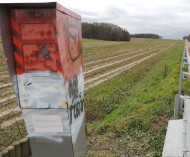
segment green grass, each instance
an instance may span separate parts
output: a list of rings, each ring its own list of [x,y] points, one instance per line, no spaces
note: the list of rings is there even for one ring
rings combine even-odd
[[[134,156],[139,153],[142,156],[151,156],[157,157],[161,156],[168,120],[173,116],[174,98],[178,88],[178,83],[181,55],[183,51],[183,42],[179,41],[177,46],[169,49],[148,61],[132,69],[104,84],[99,86],[96,88],[86,92],[85,99],[88,126],[88,137],[91,141],[91,137],[99,139],[106,139],[102,142],[105,144],[110,142],[110,138],[114,139],[116,147],[119,147],[129,155],[126,156]],[[95,151],[89,147],[86,156],[107,156],[102,154],[99,148]],[[183,91],[189,91],[188,81],[183,84]],[[158,43],[162,41],[154,41]]]

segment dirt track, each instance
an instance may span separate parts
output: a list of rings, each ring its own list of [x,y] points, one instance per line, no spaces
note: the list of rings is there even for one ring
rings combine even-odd
[[[98,52],[94,54],[89,53],[89,55],[87,54],[84,58],[84,63],[85,85],[85,90],[87,90],[96,86],[110,79],[135,66],[149,59],[159,53],[175,45],[176,44],[169,43],[171,44],[159,45],[153,47],[145,48],[139,48],[134,50],[130,49],[126,50],[120,50],[117,52],[114,51],[112,52],[102,54]],[[9,77],[7,77],[7,70],[8,70],[5,62],[3,62],[3,66],[1,66],[0,75],[0,81],[1,79],[0,88],[0,124],[0,128],[5,128],[8,126],[12,125],[16,121],[23,120],[21,113],[18,108],[16,102],[15,94],[13,93],[12,84]]]

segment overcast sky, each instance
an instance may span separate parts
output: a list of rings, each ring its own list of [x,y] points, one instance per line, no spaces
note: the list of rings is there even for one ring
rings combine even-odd
[[[57,0],[59,3],[81,15],[83,22],[107,22],[112,23],[118,25],[127,30],[132,34],[137,33],[153,33],[161,35],[163,38],[176,39],[182,39],[183,36],[190,34],[190,0],[92,0]],[[25,0],[16,1],[12,0],[0,0],[0,2],[30,2]],[[38,0],[30,0],[33,2]],[[40,2],[44,2],[48,0],[44,0]]]

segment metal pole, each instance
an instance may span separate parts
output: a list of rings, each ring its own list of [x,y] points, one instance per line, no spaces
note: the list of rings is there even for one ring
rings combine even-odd
[[[178,93],[175,98],[175,102],[174,113],[174,119],[178,119],[180,104],[180,99],[181,91],[183,76],[183,69],[184,55],[186,50],[185,47],[182,55],[181,66],[180,71],[179,84]]]

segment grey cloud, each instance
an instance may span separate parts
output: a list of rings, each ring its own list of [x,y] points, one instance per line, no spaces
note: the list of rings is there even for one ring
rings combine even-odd
[[[133,2],[127,3],[125,4],[130,8],[132,8],[136,11],[130,12],[130,10],[123,9],[128,7],[122,6],[120,7],[116,6],[112,6],[106,7],[102,13],[93,12],[81,10],[77,10],[78,13],[82,15],[82,21],[85,22],[107,22],[115,24],[121,26],[126,29],[131,33],[156,33],[162,36],[163,38],[180,39],[185,35],[190,34],[190,14],[189,10],[190,6],[190,1],[188,0],[182,0],[181,3],[176,3],[169,5],[164,5],[164,4],[159,7],[155,8],[147,7],[149,8],[144,8],[140,5]]]

